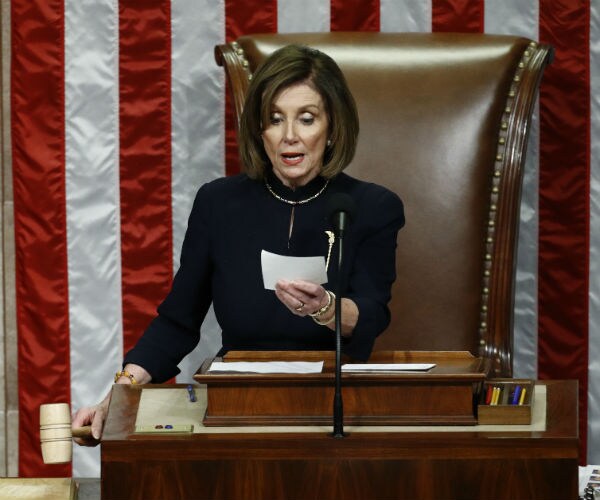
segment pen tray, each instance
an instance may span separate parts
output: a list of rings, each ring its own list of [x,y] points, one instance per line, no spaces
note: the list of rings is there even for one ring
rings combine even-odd
[[[483,383],[481,392],[478,398],[478,424],[483,425],[491,424],[504,425],[526,425],[531,424],[532,397],[534,388],[534,381],[530,379],[488,379]],[[490,386],[493,388],[498,387],[501,391],[497,405],[486,404],[486,397]],[[522,404],[512,404],[512,399],[517,385],[526,390]]]

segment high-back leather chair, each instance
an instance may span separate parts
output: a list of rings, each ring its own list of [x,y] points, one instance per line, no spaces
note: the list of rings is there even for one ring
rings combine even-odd
[[[392,291],[390,327],[378,338],[376,349],[466,351],[489,358],[494,375],[512,376],[512,331],[515,266],[520,197],[524,159],[532,111],[542,73],[551,56],[551,48],[520,37],[477,34],[443,34],[339,33],[248,35],[215,49],[217,63],[225,68],[237,118],[240,114],[250,77],[259,64],[276,49],[293,42],[318,48],[335,59],[345,74],[359,110],[361,128],[356,157],[346,171],[356,177],[381,184],[398,193],[405,203],[406,225],[399,235],[397,255],[397,278]]]

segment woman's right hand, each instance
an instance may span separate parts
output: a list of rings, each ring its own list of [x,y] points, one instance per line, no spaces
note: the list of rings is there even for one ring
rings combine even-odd
[[[100,439],[102,435],[105,420],[107,416],[110,399],[110,391],[103,401],[94,406],[80,408],[74,415],[72,421],[72,428],[81,427],[91,425],[91,437],[77,437],[73,440],[78,444],[84,446],[96,446],[100,443]]]
[[[107,417],[109,405],[111,397],[111,391],[107,395],[101,402],[94,406],[81,408],[73,415],[72,424],[72,428],[74,428],[91,425],[91,436],[84,438],[77,437],[73,440],[78,444],[84,446],[96,446],[99,444],[103,431],[105,421]],[[130,384],[134,383],[141,384],[145,384],[150,382],[152,378],[148,371],[138,365],[128,363],[120,373],[121,375],[116,381],[117,384]]]

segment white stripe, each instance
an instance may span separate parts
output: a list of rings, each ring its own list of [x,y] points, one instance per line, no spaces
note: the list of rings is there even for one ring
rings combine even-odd
[[[537,319],[537,291],[538,283],[537,276],[538,254],[538,197],[539,189],[538,178],[539,156],[539,109],[537,105],[532,118],[523,182],[517,254],[517,265],[515,287],[513,353],[514,377],[537,379],[538,324]]]
[[[597,2],[591,2],[590,44],[590,65],[591,85],[590,89],[591,123],[591,139],[590,234],[590,256],[589,331],[588,428],[588,464],[600,464],[600,164],[600,11],[600,7]]]
[[[330,28],[330,0],[278,0],[277,5],[277,32],[282,33],[313,32],[327,32]]]
[[[173,242],[174,272],[178,269],[180,252],[189,214],[196,191],[204,183],[224,175],[224,70],[216,64],[214,57],[214,45],[224,43],[225,22],[223,1],[216,2],[208,0],[180,0],[172,3],[171,17],[172,43],[172,177]],[[220,331],[211,310],[202,327],[202,339],[195,351],[184,359],[180,366],[182,372],[176,379],[182,382],[190,381],[204,358],[217,352],[221,344]]]
[[[118,156],[118,46],[118,21],[116,0],[66,0],[65,5],[65,79],[66,193],[69,291],[71,384],[72,409],[97,403],[107,394],[122,357],[121,291]],[[73,477],[99,477],[99,449],[75,447],[73,462]]]
[[[486,33],[507,34],[527,37],[537,40],[538,30],[539,8],[539,2],[535,1],[511,0],[486,0],[484,3],[484,21]]]
[[[517,273],[515,287],[513,361],[515,377],[537,378],[537,266],[538,244],[538,175],[539,153],[539,128],[538,111],[536,107],[531,127],[523,180],[517,260]],[[485,33],[518,35],[537,40],[538,36],[538,3],[519,0],[487,0],[485,4]]]
[[[380,0],[380,31],[385,32],[430,32],[432,15],[430,1],[398,0]]]

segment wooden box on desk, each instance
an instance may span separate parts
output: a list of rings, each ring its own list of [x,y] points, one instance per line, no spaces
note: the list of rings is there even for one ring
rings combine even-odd
[[[369,363],[434,363],[435,367],[426,372],[342,373],[342,393],[344,408],[344,422],[349,425],[476,425],[474,395],[485,379],[488,362],[467,352],[436,352],[376,351],[370,358]],[[269,374],[218,372],[208,372],[213,359],[207,360],[193,378],[207,386],[207,410],[203,421],[205,425],[326,425],[331,424],[334,390],[335,356],[333,352],[229,352],[222,361],[325,361],[322,373],[300,374]]]
[[[479,399],[478,410],[478,423],[482,425],[488,424],[501,425],[527,425],[531,424],[534,386],[534,381],[529,379],[488,379],[483,385]],[[486,404],[486,396],[488,387],[502,387],[502,398],[496,405]],[[525,390],[524,399],[522,404],[512,404],[511,399],[512,394],[518,385]]]

